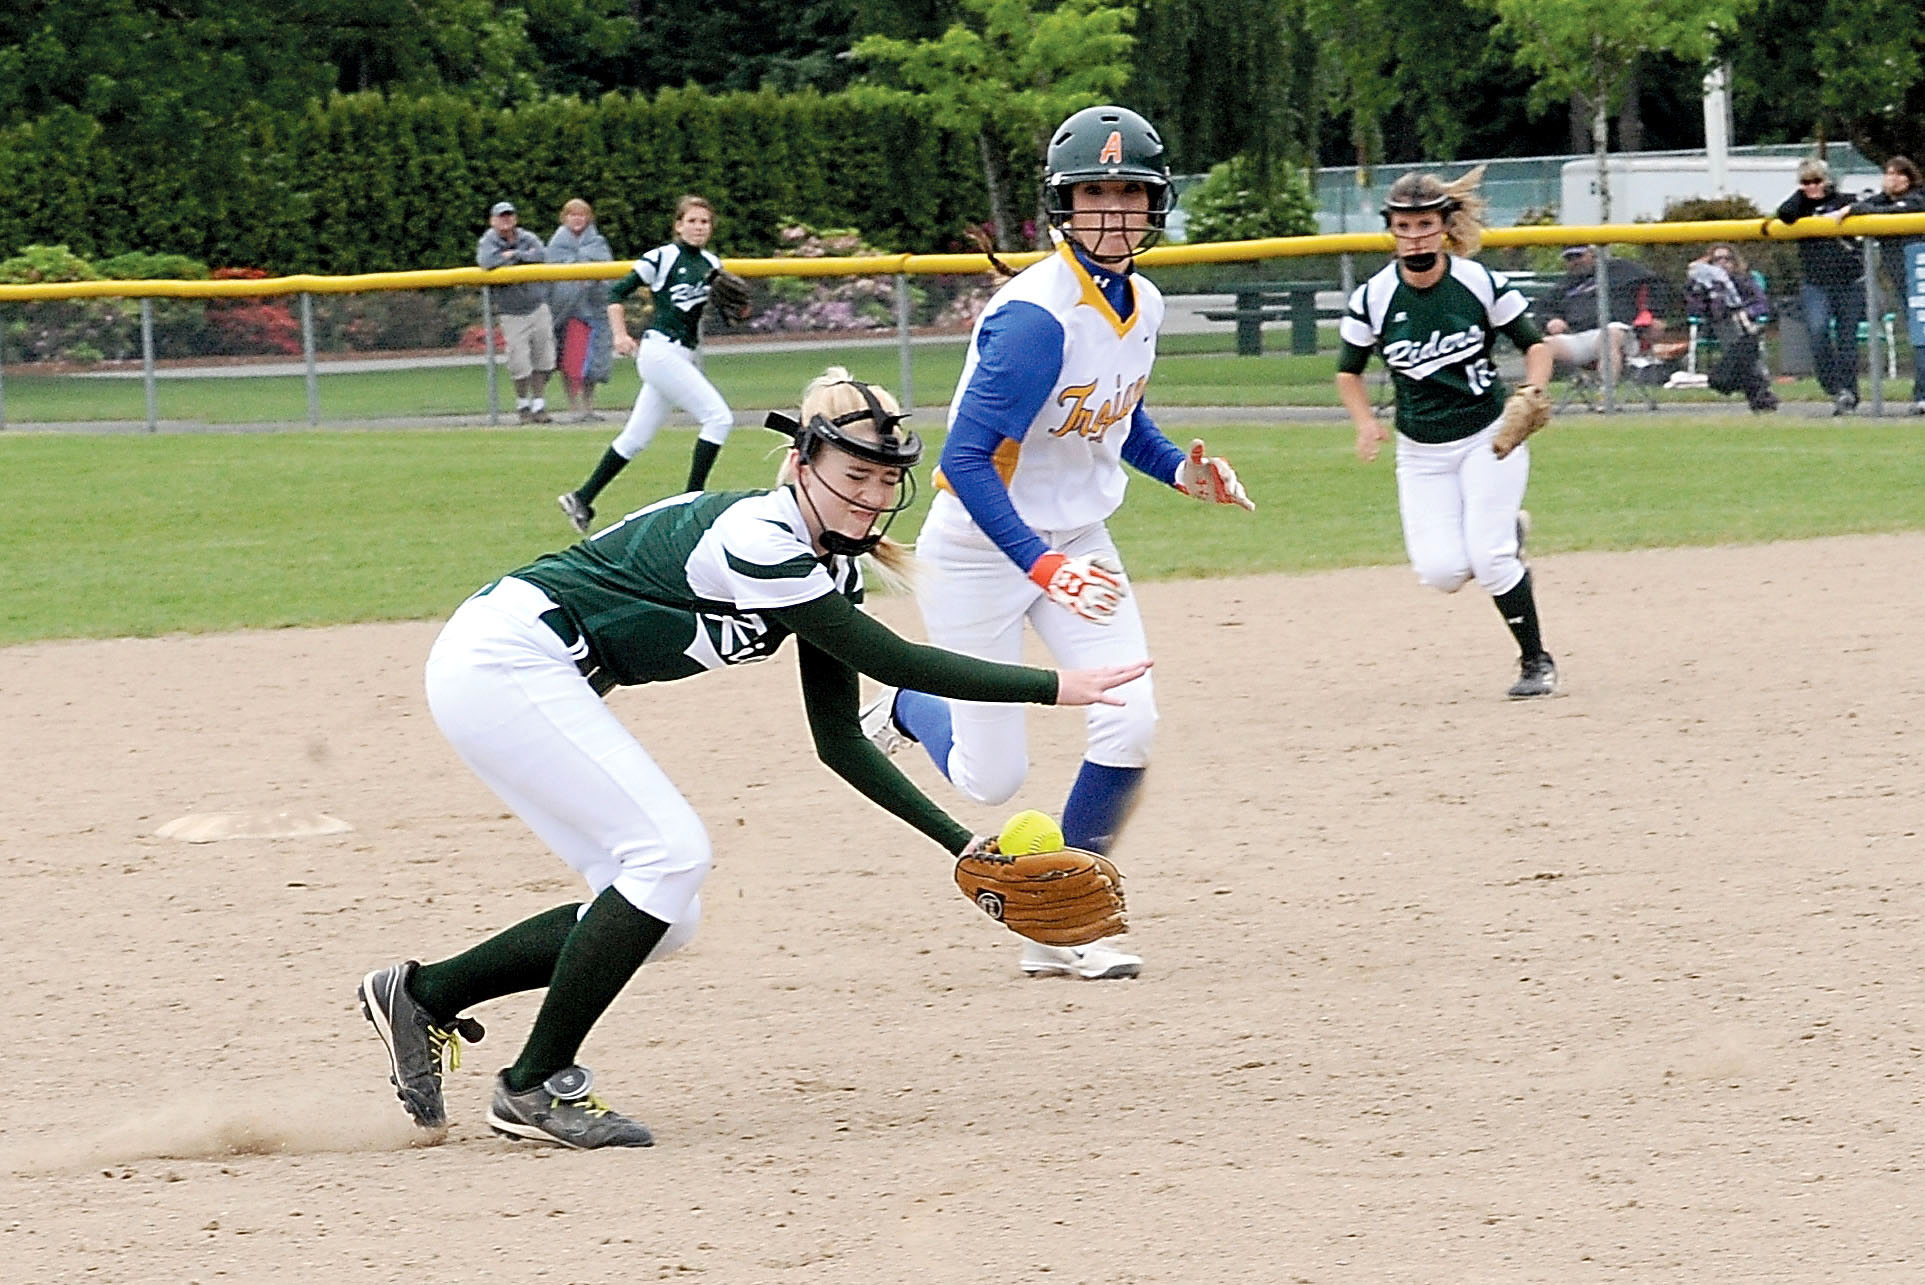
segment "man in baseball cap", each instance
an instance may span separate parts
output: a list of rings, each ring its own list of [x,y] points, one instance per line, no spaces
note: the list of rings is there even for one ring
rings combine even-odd
[[[516,391],[518,416],[520,423],[551,423],[545,404],[545,386],[557,363],[547,284],[540,281],[491,286],[505,344],[509,372]],[[546,261],[546,247],[536,235],[519,227],[515,204],[505,200],[496,202],[489,210],[490,227],[479,240],[476,256],[477,265],[485,269]]]

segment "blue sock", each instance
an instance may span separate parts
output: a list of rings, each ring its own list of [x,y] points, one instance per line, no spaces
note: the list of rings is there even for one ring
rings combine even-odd
[[[1062,826],[1066,844],[1104,854],[1109,852],[1135,798],[1146,769],[1104,766],[1085,760],[1064,807]]]
[[[897,725],[920,744],[930,756],[938,769],[947,778],[949,773],[948,762],[953,742],[953,735],[949,703],[942,698],[904,688],[896,696],[893,715]]]

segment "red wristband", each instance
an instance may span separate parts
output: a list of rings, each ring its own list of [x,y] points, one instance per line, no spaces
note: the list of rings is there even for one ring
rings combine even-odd
[[[1039,586],[1047,590],[1057,571],[1068,559],[1065,554],[1055,551],[1050,551],[1039,557],[1028,571],[1028,577]]]

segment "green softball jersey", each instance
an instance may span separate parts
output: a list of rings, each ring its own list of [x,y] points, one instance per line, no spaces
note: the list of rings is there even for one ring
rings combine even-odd
[[[1338,370],[1361,375],[1374,348],[1389,367],[1396,400],[1396,429],[1415,441],[1435,444],[1460,440],[1481,431],[1499,417],[1508,393],[1492,359],[1496,337],[1501,332],[1523,352],[1542,338],[1526,314],[1528,301],[1503,278],[1471,259],[1448,255],[1448,270],[1434,286],[1418,290],[1404,281],[1394,260],[1353,292],[1338,330],[1344,345]]]
[[[888,686],[908,687],[950,699],[1054,704],[1058,679],[1053,671],[983,661],[905,640],[857,608],[865,591],[859,562],[853,558],[815,553],[794,489],[785,486],[766,491],[681,494],[641,509],[577,545],[542,558],[510,574],[541,587],[567,617],[583,671],[601,686],[667,681],[768,658],[794,633],[807,715],[820,759],[865,795],[955,853],[973,836],[911,784],[861,732],[859,717],[859,672]],[[733,722],[735,733],[749,739],[766,734],[753,712]]]
[[[700,342],[700,318],[709,296],[708,279],[712,271],[721,268],[721,260],[710,252],[671,242],[648,252],[632,264],[630,272],[609,288],[608,302],[622,302],[640,288],[648,288],[653,298],[653,316],[647,328],[693,350]]]

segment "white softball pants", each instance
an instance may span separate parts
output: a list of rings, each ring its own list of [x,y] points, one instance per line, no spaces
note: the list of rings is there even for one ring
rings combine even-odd
[[[1419,443],[1399,433],[1396,439],[1396,477],[1407,555],[1422,585],[1452,593],[1472,578],[1495,597],[1514,589],[1526,571],[1518,555],[1516,523],[1529,477],[1529,444],[1521,445],[1500,461],[1490,449],[1498,424],[1494,422],[1478,433],[1459,441],[1442,444]]]
[[[643,384],[623,428],[611,445],[624,459],[632,459],[649,445],[673,408],[683,409],[699,420],[699,438],[719,446],[725,442],[733,425],[733,414],[724,399],[700,369],[691,350],[652,329],[643,334],[634,360]]]
[[[566,644],[539,617],[555,605],[539,587],[509,576],[459,607],[433,644],[426,668],[426,692],[431,715],[464,761],[527,825],[588,883],[592,898],[611,886],[641,911],[672,925],[650,959],[673,953],[693,937],[700,913],[699,890],[711,865],[710,844],[703,824],[687,801],[580,674]]]
[[[1023,625],[1031,624],[1061,669],[1128,663],[1150,654],[1136,597],[1126,595],[1108,625],[1093,623],[1054,603],[982,533],[953,494],[939,491],[917,541],[919,605],[931,643],[977,658],[1022,664]],[[985,804],[1002,803],[1014,795],[1027,775],[1026,705],[951,701],[953,740],[947,776],[966,796]],[[1087,760],[1107,767],[1146,768],[1157,716],[1152,679],[1147,675],[1114,690],[1126,702],[1123,706],[1091,705],[1086,711]],[[1069,555],[1118,554],[1106,526],[1100,523],[1065,532],[1039,531],[1052,548]]]

